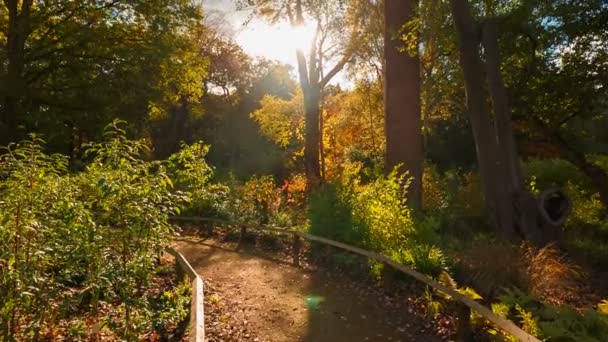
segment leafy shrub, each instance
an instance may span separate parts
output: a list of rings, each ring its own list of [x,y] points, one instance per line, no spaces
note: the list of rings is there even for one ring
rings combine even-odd
[[[571,213],[566,224],[566,228],[573,229],[578,229],[582,226],[599,226],[603,219],[602,214],[605,209],[599,199],[599,195],[592,185],[588,177],[584,174],[575,166],[567,161],[560,159],[546,159],[544,160],[532,160],[524,163],[523,168],[524,174],[529,181],[532,181],[534,188],[539,192],[557,186],[563,188],[571,201],[572,209]],[[602,158],[596,158],[600,164]]]
[[[599,198],[599,193],[585,190],[570,181],[567,181],[564,187],[564,189],[571,203],[571,212],[567,220],[566,225],[566,229],[580,229],[586,227],[600,227],[604,222],[603,213],[605,209]]]
[[[168,332],[176,329],[178,325],[184,321],[190,312],[191,290],[191,283],[185,278],[179,285],[179,286],[171,290],[163,292],[152,304],[154,314],[152,318],[152,325],[156,331],[164,335]]]
[[[211,183],[215,171],[206,163],[205,158],[209,151],[209,145],[204,145],[201,141],[190,145],[182,145],[181,150],[168,158],[168,167],[170,176],[176,189],[183,191],[188,193],[189,203],[184,209],[184,213],[209,217],[228,218],[230,210],[229,204],[230,188],[224,185]]]
[[[90,145],[86,152],[91,161],[83,172],[71,175],[67,170],[67,157],[58,155],[48,155],[43,152],[43,141],[36,137],[8,147],[0,160],[0,299],[0,337],[14,336],[17,328],[27,320],[27,329],[20,334],[25,338],[38,340],[45,329],[59,316],[68,314],[78,305],[91,308],[95,312],[102,303],[119,303],[122,310],[120,317],[110,317],[108,323],[117,335],[126,340],[138,340],[140,333],[150,327],[149,302],[144,295],[156,268],[156,263],[173,231],[167,220],[186,197],[174,191],[164,163],[143,161],[140,157],[148,151],[144,142],[128,140],[117,121],[107,127],[104,141]]]
[[[422,186],[423,186],[422,208],[428,213],[436,213],[445,210],[448,204],[447,197],[441,177],[435,167],[427,165],[424,169]]]
[[[367,239],[365,227],[356,224],[353,219],[353,204],[354,190],[352,186],[347,184],[334,183],[324,185],[323,188],[310,195],[309,208],[310,230],[312,234],[347,243],[356,246],[365,247]]]
[[[356,225],[363,227],[368,233],[369,246],[376,251],[389,252],[398,250],[404,246],[408,238],[414,234],[414,226],[411,212],[406,205],[405,194],[409,181],[404,174],[399,175],[396,168],[386,177],[381,177],[370,183],[360,187],[353,197],[353,220]]]
[[[588,178],[577,169],[574,165],[563,159],[531,159],[522,164],[522,171],[525,178],[530,179],[534,178],[536,183],[536,187],[542,190],[557,186],[564,186],[569,181],[575,181],[577,186],[586,188],[590,185]]]
[[[305,175],[301,174],[292,174],[289,178],[285,180],[281,190],[284,194],[285,200],[286,205],[292,207],[296,209],[304,208],[306,204],[306,193],[307,183]]]
[[[587,310],[581,313],[569,308],[563,308],[543,305],[533,297],[518,290],[511,290],[506,292],[503,296],[499,297],[500,304],[492,307],[500,310],[500,312],[508,318],[521,324],[526,331],[540,338],[548,339],[554,341],[583,341],[594,342],[604,341],[606,336],[608,336],[608,316],[597,311]]]
[[[439,275],[448,270],[448,259],[438,247],[425,244],[418,244],[416,245],[410,245],[392,253],[392,259],[404,265],[412,267],[415,270],[436,279]]]
[[[0,299],[0,336],[7,341],[9,336],[13,336],[23,317],[29,315],[34,324],[29,325],[24,334],[34,339],[40,335],[40,328],[49,318],[45,309],[51,299],[57,297],[61,291],[63,281],[69,282],[81,277],[84,271],[81,267],[94,261],[90,254],[97,249],[91,246],[86,239],[92,215],[79,200],[79,189],[66,178],[67,168],[67,157],[59,155],[45,155],[41,147],[44,142],[34,135],[28,140],[9,146],[1,157],[0,164]]]
[[[247,212],[249,212],[253,220],[263,224],[267,224],[273,214],[278,208],[281,202],[281,199],[279,194],[273,176],[259,176],[253,175],[243,186],[241,194],[244,200],[249,206]]]
[[[409,184],[405,174],[399,175],[396,169],[386,177],[382,177],[363,185],[356,176],[346,176],[341,181],[325,185],[321,190],[312,195],[309,206],[310,228],[311,233],[339,241],[373,250],[384,254],[403,264],[434,277],[447,269],[447,259],[441,250],[434,245],[438,240],[439,220],[432,216],[415,223],[410,210],[406,204],[405,190]],[[381,266],[372,262],[370,266],[373,274],[380,275]]]

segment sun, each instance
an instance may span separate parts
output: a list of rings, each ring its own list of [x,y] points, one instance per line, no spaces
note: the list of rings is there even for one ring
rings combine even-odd
[[[272,25],[258,20],[252,22],[242,31],[237,35],[236,39],[246,52],[254,56],[258,56],[281,61],[295,66],[296,62],[296,49],[302,49],[307,52],[314,37],[315,29],[313,25],[302,25],[297,27],[293,27],[287,23],[283,22]]]

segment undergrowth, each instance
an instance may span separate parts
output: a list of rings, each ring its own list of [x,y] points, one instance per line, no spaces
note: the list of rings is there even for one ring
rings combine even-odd
[[[124,340],[139,340],[143,333],[152,331],[167,322],[182,316],[182,312],[170,312],[153,322],[149,291],[164,247],[171,238],[174,229],[168,222],[169,215],[175,214],[187,198],[186,194],[174,190],[167,163],[143,160],[148,148],[144,142],[127,139],[120,122],[116,121],[105,129],[105,141],[88,145],[86,152],[89,163],[81,173],[69,173],[67,165],[67,157],[62,155],[49,155],[44,152],[44,141],[33,134],[29,140],[7,146],[0,158],[0,304],[0,340],[40,340],[44,337],[54,339],[54,327],[64,318],[85,313],[95,316],[93,326],[109,328],[111,333]],[[105,318],[100,316],[109,303],[117,308]],[[69,328],[76,336],[81,329],[78,323]]]

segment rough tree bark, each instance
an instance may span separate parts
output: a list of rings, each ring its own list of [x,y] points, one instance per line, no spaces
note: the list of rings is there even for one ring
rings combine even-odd
[[[508,179],[502,174],[499,162],[497,158],[499,150],[495,129],[489,115],[484,88],[483,64],[479,55],[480,45],[480,31],[473,17],[467,0],[450,0],[451,8],[459,43],[460,61],[464,77],[468,112],[472,127],[483,190],[488,207],[494,214],[499,235],[505,239],[511,240],[514,236],[512,209],[512,204],[505,187],[501,186],[500,182]]]
[[[415,209],[420,209],[422,198],[423,154],[420,90],[420,65],[418,55],[412,56],[408,53],[399,51],[404,44],[399,37],[403,25],[413,19],[416,2],[411,0],[386,0],[384,5],[385,21],[384,39],[385,43],[384,52],[385,59],[384,78],[385,115],[386,135],[386,173],[391,172],[398,164],[403,164],[403,171],[409,171],[409,175],[413,178],[408,191],[408,203]]]
[[[322,72],[321,67],[320,55],[322,54],[322,38],[320,44],[318,39],[322,28],[318,22],[316,34],[310,46],[308,64],[303,50],[299,48],[296,52],[299,79],[304,97],[305,127],[305,140],[304,159],[308,190],[312,190],[318,187],[323,181],[321,174],[320,159],[320,147],[322,143],[320,131],[320,107],[323,89],[333,77],[341,71],[351,58],[353,54],[352,44],[356,41],[356,32],[350,38],[349,47],[342,54],[341,58],[328,73],[321,77]],[[292,10],[290,3],[286,3],[289,20],[292,26],[304,25],[304,18],[302,4],[301,0],[295,1],[295,14]]]
[[[501,62],[498,44],[498,34],[495,19],[491,18],[480,27],[475,22],[467,0],[450,0],[455,24],[459,40],[459,46],[467,96],[467,104],[473,130],[481,176],[487,201],[494,211],[499,235],[504,239],[511,240],[522,237],[538,246],[557,240],[560,226],[565,220],[570,209],[570,204],[565,194],[559,189],[548,189],[537,198],[526,190],[523,181],[513,131],[511,115],[506,92],[500,69]],[[485,89],[484,73],[495,119],[491,121]],[[480,44],[483,40],[483,51],[485,58],[485,64],[480,57]]]
[[[537,211],[538,210],[534,196],[525,189],[513,131],[512,119],[506,91],[500,69],[501,61],[498,43],[497,25],[494,19],[490,19],[483,24],[482,33],[485,61],[486,78],[495,116],[495,133],[498,140],[499,171],[504,178],[498,182],[500,187],[500,195],[506,197],[500,200],[512,204],[504,207],[504,215],[508,215],[501,220],[505,225],[516,226],[527,240],[541,246],[551,238],[542,235],[538,228]]]
[[[23,92],[24,84],[23,75],[24,65],[25,45],[30,32],[30,13],[33,0],[3,0],[8,10],[8,22],[6,46],[7,48],[7,71],[4,91],[3,107],[0,113],[0,132],[2,136],[0,143],[6,143],[14,138],[15,130],[18,120],[18,113],[19,97]]]

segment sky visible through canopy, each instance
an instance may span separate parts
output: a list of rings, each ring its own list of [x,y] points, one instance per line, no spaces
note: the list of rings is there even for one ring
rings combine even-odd
[[[283,62],[296,68],[296,48],[303,48],[306,53],[315,30],[312,26],[295,31],[286,23],[271,25],[258,18],[251,18],[251,12],[246,10],[237,10],[235,0],[203,0],[203,8],[208,20],[216,27],[219,23],[223,32],[233,37],[246,53],[254,57],[262,57]],[[338,84],[348,87],[349,82],[339,74],[333,80],[332,84]]]
[[[223,17],[226,21],[224,29],[235,38],[247,53],[255,57],[263,57],[276,60],[295,66],[295,49],[303,44],[290,36],[290,30],[289,26],[285,24],[279,25],[271,25],[259,19],[254,18],[247,22],[251,13],[246,10],[237,10],[234,0],[204,0],[203,4],[206,15],[216,18]]]

